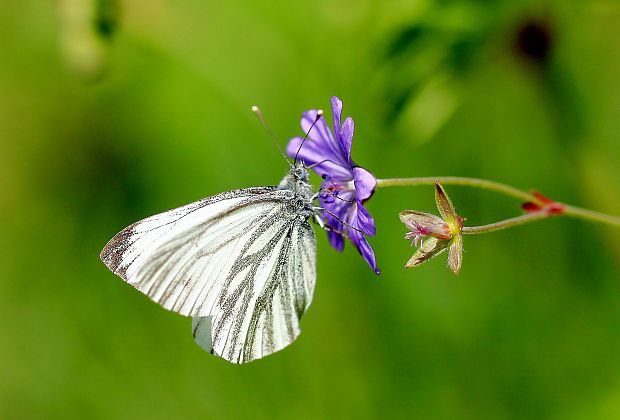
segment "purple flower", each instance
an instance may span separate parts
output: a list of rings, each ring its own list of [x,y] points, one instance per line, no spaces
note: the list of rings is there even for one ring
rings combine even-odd
[[[333,118],[333,135],[323,117],[317,120],[318,110],[309,110],[302,114],[301,127],[304,133],[309,133],[302,147],[303,137],[296,137],[290,140],[287,146],[287,154],[303,161],[323,178],[319,199],[321,206],[324,210],[323,219],[329,229],[328,234],[331,245],[338,251],[343,250],[345,233],[363,257],[376,273],[379,274],[373,249],[367,241],[366,236],[374,236],[376,232],[374,220],[363,204],[373,194],[376,184],[376,179],[369,171],[355,164],[351,157],[351,150],[354,128],[354,123],[352,117],[347,117],[341,126],[342,101],[334,95],[331,99]]]

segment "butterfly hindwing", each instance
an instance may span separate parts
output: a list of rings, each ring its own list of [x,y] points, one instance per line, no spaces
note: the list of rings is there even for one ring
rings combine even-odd
[[[197,343],[207,350],[235,363],[246,362],[263,357],[285,347],[293,341],[300,334],[299,319],[311,302],[316,276],[315,269],[316,247],[314,233],[306,221],[285,219],[282,224],[277,221],[270,226],[275,226],[276,235],[269,235],[271,243],[258,253],[252,252],[243,253],[241,266],[246,267],[241,273],[246,273],[241,280],[228,279],[230,284],[236,287],[225,288],[221,311],[212,318],[194,318],[193,333]]]

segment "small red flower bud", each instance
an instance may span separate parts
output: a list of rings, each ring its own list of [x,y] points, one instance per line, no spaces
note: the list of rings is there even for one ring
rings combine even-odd
[[[542,207],[532,202],[526,202],[522,204],[521,207],[525,212],[530,213],[536,212],[542,210]]]
[[[540,203],[531,202],[533,201],[523,203],[521,206],[523,210],[529,213],[544,211],[548,216],[555,215],[559,215],[564,213],[565,207],[561,204],[545,196],[538,192],[534,191],[533,190],[532,194]]]

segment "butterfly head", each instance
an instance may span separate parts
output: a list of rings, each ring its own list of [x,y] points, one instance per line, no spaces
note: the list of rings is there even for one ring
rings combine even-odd
[[[293,191],[297,195],[302,197],[307,200],[311,201],[310,197],[313,195],[312,187],[309,181],[309,172],[306,164],[302,161],[297,161],[291,168],[289,172],[280,183],[278,187],[281,189],[285,189]]]
[[[309,172],[305,162],[301,161],[297,161],[291,169],[290,174],[297,182],[308,183],[309,181]]]

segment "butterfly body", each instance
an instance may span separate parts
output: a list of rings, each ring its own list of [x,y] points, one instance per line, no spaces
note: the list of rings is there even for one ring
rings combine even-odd
[[[301,161],[293,167],[278,186],[246,188],[219,194],[137,222],[117,234],[101,252],[101,258],[111,271],[165,308],[193,318],[193,335],[200,346],[234,363],[242,363],[257,359],[279,350],[292,342],[300,334],[299,319],[311,303],[316,277],[316,246],[314,233],[308,219],[319,216],[321,209],[312,204],[315,196],[308,180],[308,171]]]

